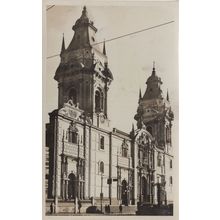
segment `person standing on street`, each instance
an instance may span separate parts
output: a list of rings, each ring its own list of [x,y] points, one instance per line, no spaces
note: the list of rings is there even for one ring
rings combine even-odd
[[[121,205],[120,203],[119,210],[122,215],[122,204]]]
[[[54,211],[53,210],[54,208],[53,201],[50,205],[50,214],[53,214]]]
[[[82,205],[80,200],[78,200],[78,209],[80,214],[80,210],[82,206]]]

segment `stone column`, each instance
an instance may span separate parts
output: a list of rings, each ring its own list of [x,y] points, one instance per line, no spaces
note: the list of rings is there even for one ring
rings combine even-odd
[[[65,182],[64,178],[62,178],[61,183],[61,194],[63,201],[65,197]]]
[[[75,200],[75,208],[74,213],[77,214],[78,208],[78,199],[76,195]]]
[[[137,163],[138,158],[137,151],[138,146],[135,146],[135,140],[132,141],[133,149],[133,161],[134,171],[133,176],[134,174],[133,189],[133,199],[134,199],[133,203],[136,204],[137,204],[137,200],[138,188],[138,179],[137,181],[138,176]]]
[[[59,137],[59,133],[58,116],[56,116],[54,120],[54,135],[55,133],[54,142],[54,204],[55,202],[54,212],[57,213],[58,211],[58,205],[59,187],[59,182],[60,184],[59,177],[59,159],[59,155],[58,146],[59,140],[58,142]]]
[[[153,189],[154,194],[153,197],[153,204],[157,204],[158,203],[157,198],[157,185],[155,182]]]
[[[140,167],[139,172],[140,179],[139,184],[140,189],[138,190],[140,190],[139,193],[139,201],[141,204],[142,200],[142,172]]]
[[[68,180],[66,180],[65,188],[66,186],[65,191],[65,197],[67,201],[68,197]]]
[[[109,138],[109,179],[112,179],[112,133],[110,133]],[[112,183],[110,183],[109,186],[109,200],[111,206],[112,203]]]

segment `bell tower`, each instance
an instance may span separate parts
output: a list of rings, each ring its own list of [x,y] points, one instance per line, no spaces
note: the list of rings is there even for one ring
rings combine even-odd
[[[167,96],[168,97],[164,98],[161,88],[162,83],[161,78],[157,76],[155,68],[155,64],[154,62],[151,76],[146,80],[147,87],[143,97],[139,93],[139,105],[136,114],[134,118],[137,122],[137,126],[139,129],[145,124],[147,130],[154,138],[160,148],[165,150],[169,150],[171,146],[171,132],[172,122],[174,118],[173,111],[172,113],[169,97],[167,90]]]
[[[108,61],[106,53],[105,42],[104,42],[102,51],[99,47],[99,43],[96,40],[97,29],[94,25],[93,21],[89,19],[86,7],[84,6],[81,16],[75,23],[72,28],[74,32],[72,40],[66,49],[65,46],[64,35],[60,55],[61,59],[60,63],[56,71],[54,79],[58,82],[58,107],[62,108],[64,103],[68,102],[70,100],[79,108],[84,111],[85,114],[93,120],[101,115],[103,119],[108,119],[107,102],[108,97],[107,95],[109,87],[113,79],[113,76],[108,66]]]

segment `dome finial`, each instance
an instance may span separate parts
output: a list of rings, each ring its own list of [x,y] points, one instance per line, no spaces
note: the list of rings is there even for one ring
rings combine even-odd
[[[87,9],[85,5],[83,8],[82,15],[87,16]]]
[[[153,68],[152,75],[155,75],[155,61],[153,61]]]

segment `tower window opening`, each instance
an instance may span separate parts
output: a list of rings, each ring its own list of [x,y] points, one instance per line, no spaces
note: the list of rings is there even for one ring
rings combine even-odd
[[[103,102],[103,98],[104,100],[103,95],[103,93],[99,90],[98,89],[95,93],[95,111],[97,112],[101,112],[103,109],[103,105],[104,107]]]
[[[71,123],[68,129],[68,141],[71,143],[77,144],[78,129],[76,128],[75,124]]]
[[[104,150],[104,136],[101,136],[100,139],[100,149]]]
[[[152,127],[151,126],[147,126],[147,128],[146,128],[148,132],[152,135]]]
[[[122,146],[122,157],[128,157],[128,145],[125,143],[123,143]]]
[[[77,93],[75,89],[73,88],[72,88],[69,93],[69,99],[72,100],[73,103],[76,104],[77,104]]]

